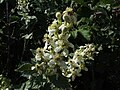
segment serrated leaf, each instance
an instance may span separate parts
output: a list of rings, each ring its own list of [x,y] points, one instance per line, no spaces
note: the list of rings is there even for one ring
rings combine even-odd
[[[32,84],[29,79],[25,84],[26,84],[24,90],[29,90],[31,88],[31,84]]]
[[[65,89],[70,89],[71,86],[70,85],[68,81],[64,76],[60,75],[52,75],[54,76],[50,76],[49,78],[51,82],[56,86],[54,87]]]
[[[80,28],[78,31],[83,35],[86,40],[90,40],[91,34],[90,36],[90,31],[88,26],[87,26]]]
[[[72,34],[73,38],[76,38],[77,36],[77,30],[73,31],[71,31],[71,36]]]
[[[22,65],[17,69],[15,70],[17,71],[21,71],[19,72],[27,71],[31,70],[32,64],[27,63]]]
[[[19,17],[14,15],[12,16],[11,16],[10,20],[11,22],[18,21]]]

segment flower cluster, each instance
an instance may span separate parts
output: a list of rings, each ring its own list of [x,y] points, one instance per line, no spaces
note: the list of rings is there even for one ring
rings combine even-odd
[[[68,40],[70,36],[70,29],[71,31],[74,25],[77,21],[76,14],[74,13],[72,8],[66,8],[66,9],[63,13],[59,12],[56,13],[56,18],[48,28],[48,33],[45,34],[43,39],[45,43],[45,44],[44,48],[37,48],[35,57],[36,61],[37,62],[35,66],[32,67],[32,70],[37,70],[39,74],[46,73],[50,75],[56,74],[59,69],[61,71],[62,75],[66,76],[64,77],[72,78],[72,80],[74,80],[76,76],[80,76],[81,74],[80,75],[81,70],[85,70],[86,71],[88,70],[86,66],[85,65],[85,61],[88,60],[94,60],[93,55],[98,52],[95,51],[95,46],[92,44],[87,44],[84,46],[80,46],[79,49],[75,49],[74,45]],[[73,53],[70,52],[69,49],[72,49]]]
[[[84,46],[80,46],[79,49],[75,50],[74,54],[73,55],[72,59],[70,58],[67,63],[67,72],[64,72],[64,75],[67,77],[72,77],[72,80],[74,80],[76,76],[81,76],[80,71],[81,73],[81,69],[82,70],[88,71],[88,69],[85,65],[86,61],[89,60],[94,60],[93,56],[95,56],[93,55],[99,53],[95,51],[95,45],[91,44],[87,44]]]
[[[30,4],[28,0],[18,0],[17,3],[18,14],[22,16],[22,20],[26,20],[25,21],[26,26],[30,21],[30,19],[35,19],[37,17],[33,16],[29,16],[29,12],[30,12],[29,8]]]
[[[0,77],[0,90],[9,90],[10,88],[10,80],[5,77],[1,74]]]

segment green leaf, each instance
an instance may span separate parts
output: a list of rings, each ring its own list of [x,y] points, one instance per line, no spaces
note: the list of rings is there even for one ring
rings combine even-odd
[[[85,26],[81,27],[78,31],[79,32],[83,35],[86,40],[90,40],[91,35],[90,34],[90,30],[89,26]]]
[[[27,80],[29,81],[25,82],[25,85],[22,90],[31,90],[31,85],[32,87],[33,82],[30,81],[32,80]]]
[[[14,15],[10,17],[10,22],[14,22],[19,20],[19,17]]]
[[[17,69],[15,70],[17,71],[21,71],[19,72],[27,71],[31,70],[32,64],[27,63],[22,65]]]
[[[5,0],[0,0],[0,4],[1,3]]]
[[[54,75],[49,77],[50,81],[56,86],[54,87],[65,89],[70,89],[71,88],[70,84],[67,79],[63,76],[59,74],[60,75]]]
[[[73,38],[76,38],[77,36],[77,30],[73,31],[71,31],[71,36],[72,34]]]

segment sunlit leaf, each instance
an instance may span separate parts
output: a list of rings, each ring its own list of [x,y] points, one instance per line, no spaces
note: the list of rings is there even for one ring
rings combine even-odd
[[[19,72],[23,71],[26,71],[31,70],[32,64],[28,63],[26,63],[22,65],[17,69],[15,70],[17,71],[21,71]]]

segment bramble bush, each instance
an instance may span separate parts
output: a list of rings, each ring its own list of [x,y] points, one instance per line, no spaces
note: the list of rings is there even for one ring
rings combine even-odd
[[[29,89],[45,89],[49,87],[49,90],[57,89],[58,87],[58,90],[66,89],[70,89],[71,87],[72,86],[68,83],[72,80],[73,82],[76,76],[81,76],[81,71],[83,70],[88,71],[88,69],[85,64],[90,60],[94,60],[94,58],[93,58],[95,54],[98,54],[95,47],[97,47],[93,44],[86,44],[83,46],[75,47],[70,41],[69,43],[70,32],[74,30],[75,31],[73,28],[76,23],[77,25],[77,19],[76,15],[73,10],[73,9],[68,7],[65,11],[56,13],[56,18],[48,28],[47,32],[49,32],[44,35],[44,39],[45,45],[46,46],[37,48],[35,56],[35,60],[33,57],[32,62],[33,63],[28,64],[24,64],[17,69],[17,71],[21,71],[23,74],[23,76],[26,76],[29,80],[25,84],[22,89],[24,90]],[[41,78],[43,80],[38,81],[39,79],[37,78]],[[27,71],[27,75],[26,73]]]
[[[33,89],[38,90],[76,90],[80,89],[85,90],[102,90],[107,89],[112,90],[116,90],[120,89],[120,80],[119,76],[120,68],[119,70],[120,64],[120,30],[119,32],[120,26],[119,22],[120,20],[120,11],[119,6],[120,2],[116,0],[46,0],[48,1],[40,0],[0,0],[0,54],[0,90],[5,89],[12,90],[10,89],[21,90],[29,90]]]

